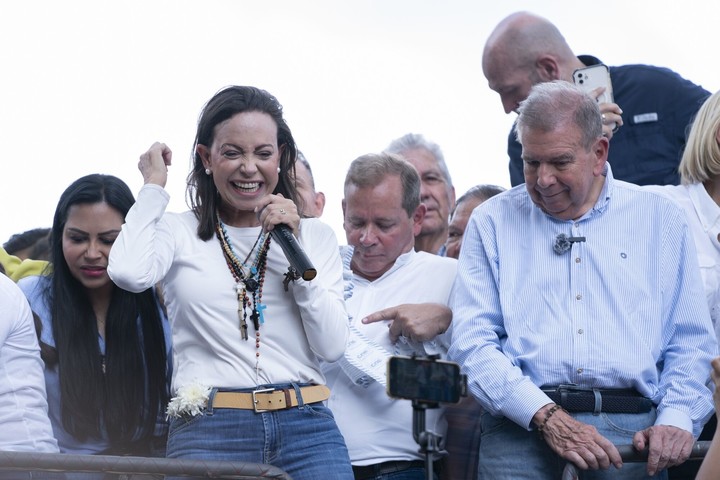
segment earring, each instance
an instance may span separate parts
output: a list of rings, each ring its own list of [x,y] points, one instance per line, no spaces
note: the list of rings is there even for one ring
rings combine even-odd
[[[205,171],[206,175],[209,175],[207,176],[211,175],[211,170],[208,168],[206,168]]]
[[[281,168],[279,167],[277,167],[277,173],[281,173]]]

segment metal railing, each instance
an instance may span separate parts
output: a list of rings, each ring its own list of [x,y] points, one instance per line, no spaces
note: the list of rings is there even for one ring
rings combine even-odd
[[[8,470],[31,471],[99,473],[135,475],[163,475],[179,477],[191,477],[245,480],[270,479],[292,480],[289,474],[271,465],[243,462],[212,461],[125,456],[93,455],[79,455],[0,451],[0,472]],[[631,445],[616,445],[623,462],[628,463],[647,462],[648,451],[639,452]],[[699,441],[694,444],[688,461],[699,461],[703,459],[709,448],[711,441]],[[569,462],[563,471],[562,480],[578,480],[578,468]]]
[[[648,449],[641,452],[637,451],[632,445],[615,445],[624,463],[636,463],[647,462],[648,456]],[[709,448],[711,441],[697,441],[694,445],[689,457],[687,461],[699,461],[703,459]],[[562,480],[577,480],[579,476],[577,467],[569,462],[564,469],[562,476]]]
[[[216,478],[242,480],[269,479],[291,480],[290,476],[280,469],[270,465],[242,462],[212,461],[124,456],[96,455],[80,455],[0,451],[0,471],[10,470],[33,471],[103,473],[137,475],[164,475],[182,477]]]

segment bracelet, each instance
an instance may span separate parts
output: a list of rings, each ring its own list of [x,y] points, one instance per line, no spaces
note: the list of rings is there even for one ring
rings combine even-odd
[[[555,413],[559,410],[565,410],[560,406],[562,405],[555,404],[554,406],[549,409],[546,413],[542,423],[538,426],[538,433],[539,431],[541,438],[543,435],[543,431],[545,428],[547,423],[554,413]]]

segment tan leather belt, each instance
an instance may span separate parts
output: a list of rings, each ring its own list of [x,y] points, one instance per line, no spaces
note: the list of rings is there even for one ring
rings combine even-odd
[[[250,392],[217,392],[214,397],[212,404],[212,408],[224,408],[253,410],[259,412],[287,409],[298,406],[298,400],[294,388],[284,389],[285,390],[267,389],[261,389]],[[324,385],[314,385],[300,388],[304,405],[323,401],[329,398],[330,391],[328,387]]]

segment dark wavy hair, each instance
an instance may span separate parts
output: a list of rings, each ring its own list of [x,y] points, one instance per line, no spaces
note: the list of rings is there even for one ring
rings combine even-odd
[[[204,106],[199,118],[193,149],[193,167],[187,178],[187,195],[191,207],[198,219],[199,223],[197,232],[200,239],[206,241],[213,237],[216,224],[215,212],[218,206],[219,196],[212,177],[205,174],[205,167],[197,150],[197,145],[211,146],[214,139],[215,127],[239,113],[248,112],[260,112],[268,114],[277,125],[277,145],[282,149],[279,165],[281,169],[278,183],[273,193],[289,198],[302,207],[295,183],[295,164],[297,153],[297,148],[289,127],[283,117],[283,109],[277,99],[266,91],[258,88],[247,86],[228,86],[216,93]]]
[[[114,287],[107,315],[105,337],[105,374],[102,369],[101,354],[98,343],[97,320],[85,288],[71,273],[63,255],[62,239],[70,208],[75,205],[105,203],[125,217],[135,200],[128,186],[120,179],[111,175],[92,174],[76,180],[62,194],[56,209],[50,236],[51,256],[53,271],[47,295],[52,317],[52,329],[55,342],[55,358],[45,358],[47,364],[59,363],[62,422],[67,431],[81,440],[101,436],[103,430],[107,432],[114,452],[133,452],[133,445],[153,435],[158,414],[167,403],[169,395],[167,354],[161,314],[152,288],[138,294]]]

